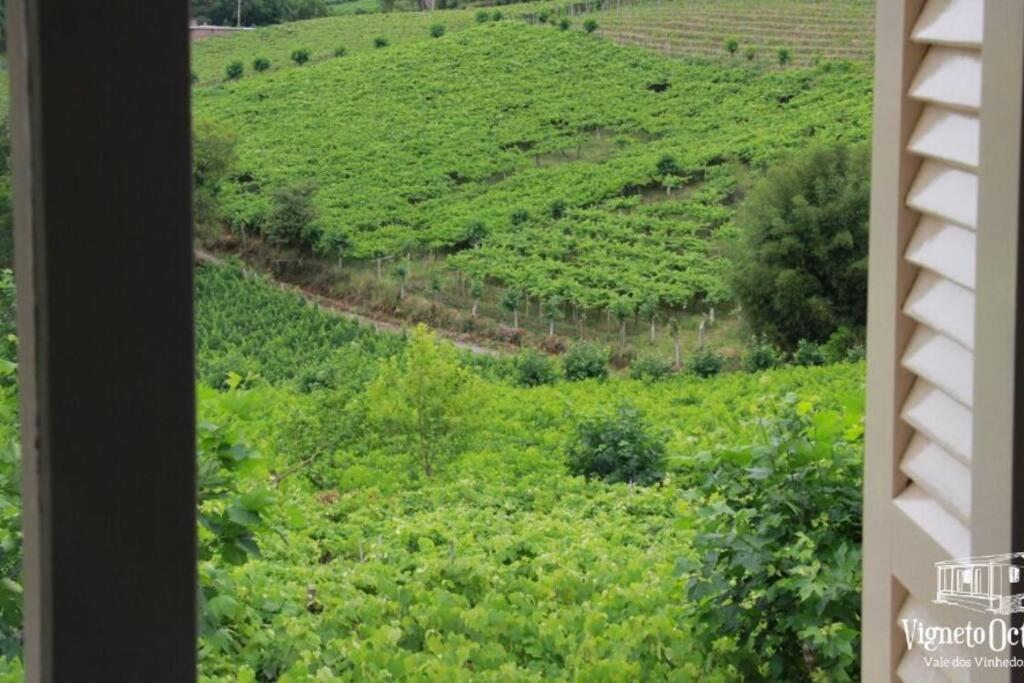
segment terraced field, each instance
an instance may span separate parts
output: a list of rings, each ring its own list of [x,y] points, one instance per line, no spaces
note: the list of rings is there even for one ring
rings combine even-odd
[[[792,65],[810,65],[817,58],[836,58],[870,60],[873,50],[874,19],[873,4],[859,0],[810,1],[806,0],[678,0],[672,2],[620,5],[613,0],[606,0],[603,11],[597,15],[600,35],[620,43],[641,46],[673,57],[729,57],[725,42],[732,38],[738,43],[734,59],[778,64],[779,49],[788,48]]]

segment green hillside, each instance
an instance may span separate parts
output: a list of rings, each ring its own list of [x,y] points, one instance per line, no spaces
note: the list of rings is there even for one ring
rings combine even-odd
[[[478,248],[459,252],[454,266],[474,277],[497,279],[537,298],[557,295],[584,308],[602,309],[622,295],[635,303],[653,297],[664,305],[679,306],[694,300],[724,298],[715,232],[729,221],[739,173],[813,140],[858,140],[866,137],[870,106],[870,71],[861,65],[828,63],[814,70],[763,71],[750,68],[676,62],[579,33],[503,21],[442,38],[271,73],[196,91],[196,118],[229,125],[238,138],[238,171],[224,193],[224,204],[236,228],[257,233],[264,227],[273,189],[299,179],[313,179],[327,254],[333,233],[347,237],[346,257],[370,258],[481,242]]]

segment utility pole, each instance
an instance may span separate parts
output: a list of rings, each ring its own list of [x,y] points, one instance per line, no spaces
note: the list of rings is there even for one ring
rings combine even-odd
[[[241,18],[242,0],[237,0],[236,27],[241,28]]]

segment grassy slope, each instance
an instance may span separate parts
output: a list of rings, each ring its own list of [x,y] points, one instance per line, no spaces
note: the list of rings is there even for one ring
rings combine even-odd
[[[857,65],[766,73],[753,69],[679,63],[573,32],[505,21],[428,41],[280,71],[196,92],[196,118],[223,122],[238,132],[240,165],[247,182],[228,189],[227,200],[239,222],[258,226],[266,212],[268,191],[294,178],[314,177],[319,184],[318,202],[324,231],[348,234],[356,256],[401,253],[418,245],[444,246],[459,241],[472,221],[481,220],[490,234],[481,249],[460,257],[463,270],[513,283],[536,295],[554,286],[565,296],[600,309],[616,291],[638,299],[652,290],[666,303],[678,304],[700,294],[723,295],[709,232],[729,219],[728,200],[737,182],[728,158],[763,164],[785,148],[806,145],[811,140],[864,139],[870,108],[870,72]],[[654,166],[664,153],[674,154],[691,185],[666,201]],[[546,215],[551,202],[565,200],[568,214],[558,221]],[[510,213],[519,207],[530,214],[526,224],[513,225]],[[647,88],[653,83],[669,83],[664,93]]]

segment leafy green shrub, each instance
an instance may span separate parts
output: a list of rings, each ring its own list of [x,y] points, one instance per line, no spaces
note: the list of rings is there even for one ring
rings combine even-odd
[[[558,379],[555,364],[548,355],[531,349],[526,349],[518,354],[515,362],[517,383],[522,386],[531,387],[554,383]]]
[[[254,71],[260,73],[269,70],[271,66],[271,62],[267,59],[263,57],[259,57],[254,60],[252,66]]]
[[[779,63],[780,65],[784,65],[788,64],[791,60],[791,53],[789,49],[784,47],[779,49],[777,54]]]
[[[655,357],[642,357],[633,362],[630,366],[630,376],[633,378],[648,381],[656,381],[667,377],[672,371],[672,363],[661,358]]]
[[[389,42],[387,38],[380,36],[373,39],[373,44],[375,48],[384,48],[388,46]]]
[[[379,437],[397,453],[411,456],[414,466],[421,469],[425,476],[431,477],[445,461],[459,452],[469,434],[473,410],[473,378],[459,365],[452,345],[440,341],[421,324],[413,332],[403,358],[390,358],[383,363],[376,378],[366,389],[366,417],[369,425],[377,430]]]
[[[722,369],[724,365],[724,357],[718,352],[704,344],[699,347],[693,354],[690,359],[688,367],[689,372],[700,377],[707,378],[718,374]]]
[[[731,55],[735,55],[739,48],[739,41],[735,38],[728,38],[724,44],[726,51]]]
[[[446,30],[444,25],[440,24],[435,24],[430,27],[430,35],[435,38],[439,38],[443,36]]]
[[[486,10],[479,10],[475,15],[476,23],[485,23],[489,21],[492,15]]]
[[[755,184],[735,216],[739,230],[730,276],[735,294],[742,306],[745,319],[756,334],[764,334],[788,351],[801,339],[821,342],[840,326],[863,327],[866,313],[868,210],[870,187],[869,149],[862,145],[851,147],[842,146],[816,147],[794,155],[773,168]]]
[[[291,56],[292,61],[297,65],[302,65],[309,61],[310,57],[310,53],[308,49],[301,48],[292,51]]]
[[[529,213],[526,209],[521,208],[514,210],[510,216],[511,225],[520,225],[526,223],[529,219]]]
[[[822,350],[821,346],[813,342],[802,339],[798,341],[796,350],[793,355],[793,360],[795,364],[803,366],[817,366],[825,364],[826,360],[825,355]]]
[[[247,0],[241,4],[241,26],[260,26],[328,16],[330,12],[326,0]],[[239,8],[236,0],[192,0],[193,17],[202,23],[217,25],[234,26],[239,17],[237,13]]]
[[[707,671],[734,670],[742,680],[831,681],[859,681],[859,656],[861,560],[862,394],[844,399],[842,410],[814,411],[812,404],[791,397],[769,411],[778,418],[760,420],[767,431],[764,441],[744,448],[724,448],[697,456],[688,477],[696,488],[685,494],[692,517],[688,523],[696,530],[691,557],[681,560],[680,570],[690,572],[687,590],[699,628],[693,631],[707,657]]]
[[[744,55],[747,61],[755,61],[757,54],[757,50],[753,47],[749,47],[745,49]]]
[[[300,181],[284,186],[273,193],[273,204],[267,219],[265,233],[268,241],[281,246],[303,247],[315,245],[320,235],[316,223],[318,215],[313,199],[317,189],[316,185],[308,181]]]
[[[857,347],[863,348],[863,332],[858,332],[848,326],[844,325],[836,329],[821,346],[821,352],[828,363],[841,362],[848,359],[852,351],[854,361],[858,354]],[[861,350],[860,355],[863,355]]]
[[[556,199],[549,204],[548,213],[551,218],[557,220],[563,217],[567,207],[567,203],[562,199]]]
[[[564,376],[569,380],[581,380],[591,378],[606,378],[608,373],[609,350],[605,347],[593,343],[580,342],[570,347],[563,360]]]
[[[335,58],[339,58],[343,57],[347,55],[347,48],[343,46],[338,46],[340,47],[335,48],[334,53],[333,52]]]
[[[497,22],[501,21],[503,18],[503,13],[497,10],[492,13],[491,18],[492,21]]]
[[[675,157],[668,154],[664,154],[659,159],[656,165],[656,171],[659,176],[669,176],[680,175],[681,169]]]
[[[238,140],[231,131],[205,121],[197,121],[192,132],[193,158],[193,200],[196,223],[201,226],[212,223],[222,217],[221,194],[222,186],[236,160],[235,148]]]
[[[558,24],[558,28],[563,31],[567,31],[571,26],[571,21],[567,18],[564,17],[559,20]]]
[[[236,80],[241,78],[244,73],[244,67],[243,63],[239,61],[236,61],[229,64],[226,69],[226,78],[229,80]]]
[[[589,34],[595,32],[598,27],[598,23],[594,18],[589,18],[584,21],[583,26],[585,32]]]
[[[757,372],[775,367],[783,363],[784,356],[782,352],[763,335],[755,336],[751,338],[743,357],[743,367],[748,372]]]
[[[662,481],[665,473],[665,448],[663,435],[653,433],[639,410],[628,403],[621,403],[612,414],[599,414],[585,418],[576,427],[574,438],[569,447],[567,457],[569,470],[572,474],[601,479],[611,483],[629,483],[647,486]]]
[[[549,20],[551,15],[549,10],[545,9],[540,11],[537,15],[537,21],[540,23],[547,23]]]

